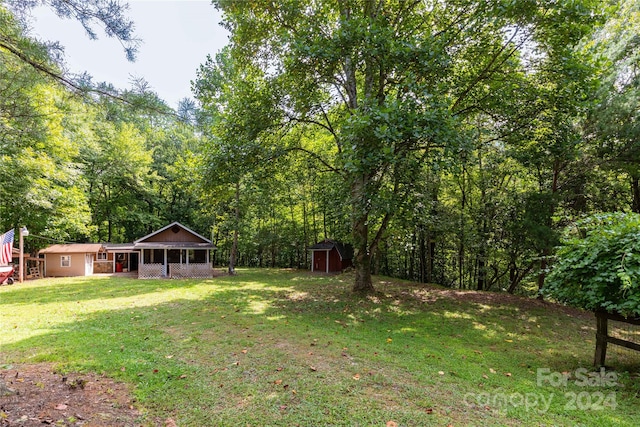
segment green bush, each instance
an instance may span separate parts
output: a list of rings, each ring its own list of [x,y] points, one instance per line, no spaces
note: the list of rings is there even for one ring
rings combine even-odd
[[[632,213],[608,213],[588,217],[567,229],[557,253],[557,258],[545,283],[543,294],[566,304],[593,311],[602,310],[627,316],[640,316],[640,215]]]

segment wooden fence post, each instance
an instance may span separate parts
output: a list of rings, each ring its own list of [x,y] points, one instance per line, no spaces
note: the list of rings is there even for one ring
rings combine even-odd
[[[606,355],[608,339],[608,319],[606,313],[595,312],[597,325],[596,332],[596,344],[594,361],[594,365],[598,368],[603,367],[605,364]]]

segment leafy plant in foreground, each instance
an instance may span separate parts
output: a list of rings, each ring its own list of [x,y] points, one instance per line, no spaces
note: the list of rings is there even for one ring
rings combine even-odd
[[[640,215],[633,213],[607,213],[588,217],[577,223],[575,227],[567,231],[562,246],[558,249],[557,260],[548,278],[547,287],[542,291],[547,295],[567,304],[594,311],[603,310],[613,313],[619,313],[625,316],[640,316]]]

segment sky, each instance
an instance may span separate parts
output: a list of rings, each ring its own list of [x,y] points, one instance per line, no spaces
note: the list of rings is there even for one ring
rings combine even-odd
[[[47,8],[41,7],[32,12],[32,34],[42,40],[57,41],[64,47],[66,68],[72,73],[89,73],[95,82],[109,82],[119,89],[131,88],[131,78],[144,78],[155,92],[173,108],[177,108],[178,101],[186,97],[192,97],[190,81],[195,79],[198,66],[205,62],[207,54],[215,55],[228,41],[228,32],[219,25],[222,16],[211,4],[210,0],[129,0],[130,9],[128,15],[134,22],[136,36],[142,40],[135,63],[127,61],[124,50],[117,39],[107,37],[100,28],[96,28],[99,40],[90,40],[78,21],[60,19]]]

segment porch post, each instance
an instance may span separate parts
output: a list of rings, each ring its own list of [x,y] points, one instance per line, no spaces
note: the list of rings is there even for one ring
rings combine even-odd
[[[164,252],[163,270],[164,276],[168,276],[169,272],[168,271],[168,251],[165,247]]]

